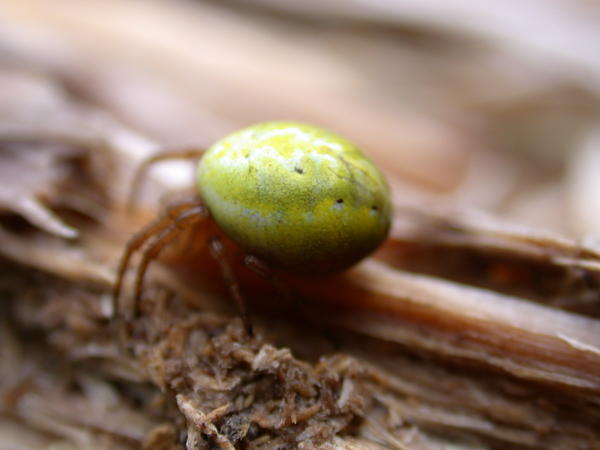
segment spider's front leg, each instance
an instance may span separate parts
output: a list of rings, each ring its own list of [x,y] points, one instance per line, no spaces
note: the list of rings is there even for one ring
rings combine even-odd
[[[162,239],[155,238],[152,242],[157,249],[152,252],[147,248],[148,257],[140,277],[141,279],[150,261],[155,258],[166,243],[161,243],[164,239],[169,240],[173,231],[171,226],[179,220],[179,225],[174,228],[179,228],[193,216],[189,211],[202,206],[197,196],[188,196],[168,205],[164,213],[157,219],[151,222],[140,230],[127,242],[125,250],[119,264],[112,296],[112,308],[113,318],[117,317],[120,311],[119,300],[124,278],[132,256],[139,249],[150,239],[154,236],[162,236]],[[126,210],[131,212],[142,182],[148,169],[153,165],[160,162],[172,160],[191,160],[199,158],[205,150],[193,147],[176,150],[162,151],[144,160],[135,172],[130,187],[130,191],[126,203]],[[140,281],[136,286],[136,292],[134,298],[134,315],[135,315],[142,282]],[[206,211],[196,209],[195,213],[206,216]]]
[[[205,149],[191,148],[183,148],[185,149],[170,150],[162,151],[144,160],[134,173],[133,181],[131,183],[130,190],[126,202],[126,209],[129,213],[134,209],[134,205],[141,187],[143,181],[149,168],[156,163],[177,160],[197,160],[205,153]]]
[[[167,243],[174,238],[178,231],[183,231],[199,221],[208,217],[208,213],[198,198],[194,196],[175,202],[168,206],[165,211],[160,217],[146,225],[131,238],[127,243],[119,264],[112,295],[112,305],[113,319],[123,315],[128,320],[137,314],[138,309],[137,305],[141,292],[144,275],[150,262],[155,259]],[[147,245],[137,272],[132,311],[128,314],[124,314],[119,302],[125,276],[135,252]]]
[[[121,330],[123,343],[126,337],[126,324],[139,317],[139,304],[141,297],[145,275],[151,262],[156,259],[164,248],[168,244],[181,233],[185,233],[201,221],[210,219],[210,214],[197,197],[169,205],[164,214],[144,227],[129,240],[120,262],[113,293],[113,316],[121,321]],[[227,284],[249,336],[254,334],[247,313],[246,304],[222,241],[217,235],[208,239],[208,245],[211,255],[218,264],[222,275]],[[124,279],[131,262],[132,258],[137,251],[141,251],[141,258],[135,273],[135,279],[133,293],[133,302],[128,312],[123,311],[119,301],[122,293]]]
[[[196,206],[192,206],[175,216],[170,223],[151,238],[142,254],[141,260],[137,270],[134,287],[134,292],[132,309],[134,319],[138,316],[139,310],[138,306],[141,296],[145,274],[146,274],[149,264],[158,257],[163,248],[179,234],[184,232],[200,221],[208,218],[209,214],[204,206],[199,204]]]

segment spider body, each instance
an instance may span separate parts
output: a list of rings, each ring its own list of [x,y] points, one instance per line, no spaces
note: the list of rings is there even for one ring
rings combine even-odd
[[[129,240],[120,262],[113,294],[113,312],[119,316],[118,301],[124,278],[133,256],[138,250],[142,253],[136,273],[132,310],[125,316],[138,315],[138,304],[147,267],[178,234],[200,222],[214,222],[220,230],[246,253],[243,263],[264,277],[271,278],[269,269],[310,276],[330,273],[349,267],[374,250],[387,236],[391,219],[391,204],[388,186],[382,174],[360,150],[348,141],[327,131],[309,125],[287,122],[269,122],[248,127],[223,138],[205,152],[195,149],[159,154],[145,161],[138,171],[132,187],[135,194],[144,171],[152,164],[163,160],[200,158],[197,170],[197,197],[167,205],[162,215],[144,227]],[[216,233],[207,240],[211,255],[216,259],[246,325],[250,328],[245,312],[245,306],[222,238]]]
[[[327,273],[350,266],[372,251],[385,239],[390,225],[391,209],[389,191],[385,180],[379,171],[360,150],[348,141],[316,127],[295,123],[271,122],[252,126],[229,135],[211,147],[198,163],[197,184],[200,196],[214,219],[230,238],[247,251],[265,260],[294,272],[307,273]]]

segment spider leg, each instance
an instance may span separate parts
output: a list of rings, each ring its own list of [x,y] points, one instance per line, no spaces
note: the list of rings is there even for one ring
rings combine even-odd
[[[152,156],[144,160],[136,170],[127,199],[126,206],[127,212],[132,210],[146,172],[153,164],[163,161],[174,160],[187,160],[199,158],[205,151],[204,149],[190,148],[174,151],[163,151]]]
[[[208,215],[206,208],[202,206],[196,206],[185,210],[172,219],[171,223],[154,236],[144,251],[140,263],[138,267],[134,287],[133,308],[133,316],[137,317],[139,310],[138,306],[142,290],[144,278],[150,263],[157,257],[162,250],[177,234],[177,232],[181,231],[197,222],[201,219],[205,219]]]
[[[118,315],[119,309],[119,299],[126,271],[129,266],[131,258],[136,251],[143,246],[146,241],[169,226],[178,215],[187,210],[198,207],[200,204],[197,198],[185,198],[178,202],[168,206],[164,214],[144,227],[129,239],[120,261],[117,271],[117,275],[112,294],[112,313],[114,318]]]
[[[209,247],[211,255],[218,263],[222,275],[229,288],[231,294],[236,304],[238,311],[247,331],[248,335],[252,336],[253,332],[252,327],[247,314],[246,304],[241,292],[239,284],[227,259],[223,242],[217,237],[212,237],[209,241]]]

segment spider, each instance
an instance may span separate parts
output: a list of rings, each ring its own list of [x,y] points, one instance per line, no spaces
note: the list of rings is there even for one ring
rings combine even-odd
[[[330,132],[310,125],[290,122],[268,122],[251,126],[228,135],[205,151],[194,149],[173,153],[160,153],[146,160],[138,170],[132,185],[132,193],[136,192],[146,169],[154,163],[170,159],[199,159],[197,166],[196,195],[181,201],[167,204],[162,214],[144,227],[129,240],[120,261],[113,293],[113,311],[117,316],[124,278],[133,256],[138,251],[142,252],[134,283],[132,314],[137,315],[145,274],[150,264],[170,241],[183,231],[202,221],[211,221],[245,253],[244,263],[267,279],[271,268],[275,267],[291,274],[310,277],[342,271],[354,264],[378,247],[387,236],[391,220],[391,202],[387,182],[374,164],[352,143]],[[251,330],[241,292],[225,253],[222,239],[217,234],[208,237],[209,252],[216,260],[247,329]]]

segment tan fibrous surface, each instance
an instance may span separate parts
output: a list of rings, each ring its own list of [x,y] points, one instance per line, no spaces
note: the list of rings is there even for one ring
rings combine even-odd
[[[277,448],[414,449],[596,449],[600,444],[600,256],[598,219],[600,156],[598,127],[600,75],[594,42],[598,42],[597,6],[588,2],[528,2],[503,9],[466,2],[354,2],[346,6],[331,2],[178,2],[90,1],[73,3],[27,0],[0,4],[0,448],[65,449]],[[138,317],[127,326],[124,343],[110,297],[118,260],[127,239],[193,180],[191,163],[168,164],[151,171],[136,210],[126,215],[123,205],[135,165],[158,148],[209,144],[230,131],[255,122],[278,119],[300,120],[331,128],[359,144],[385,171],[394,194],[395,221],[389,238],[378,252],[344,274],[319,278],[296,278],[274,269],[280,283],[262,279],[240,263],[244,254],[229,241],[224,242],[251,313],[254,335],[247,334],[206,244],[211,224],[200,223],[177,238],[147,275]],[[131,308],[131,273],[120,306]],[[553,35],[553,46],[539,37]]]

